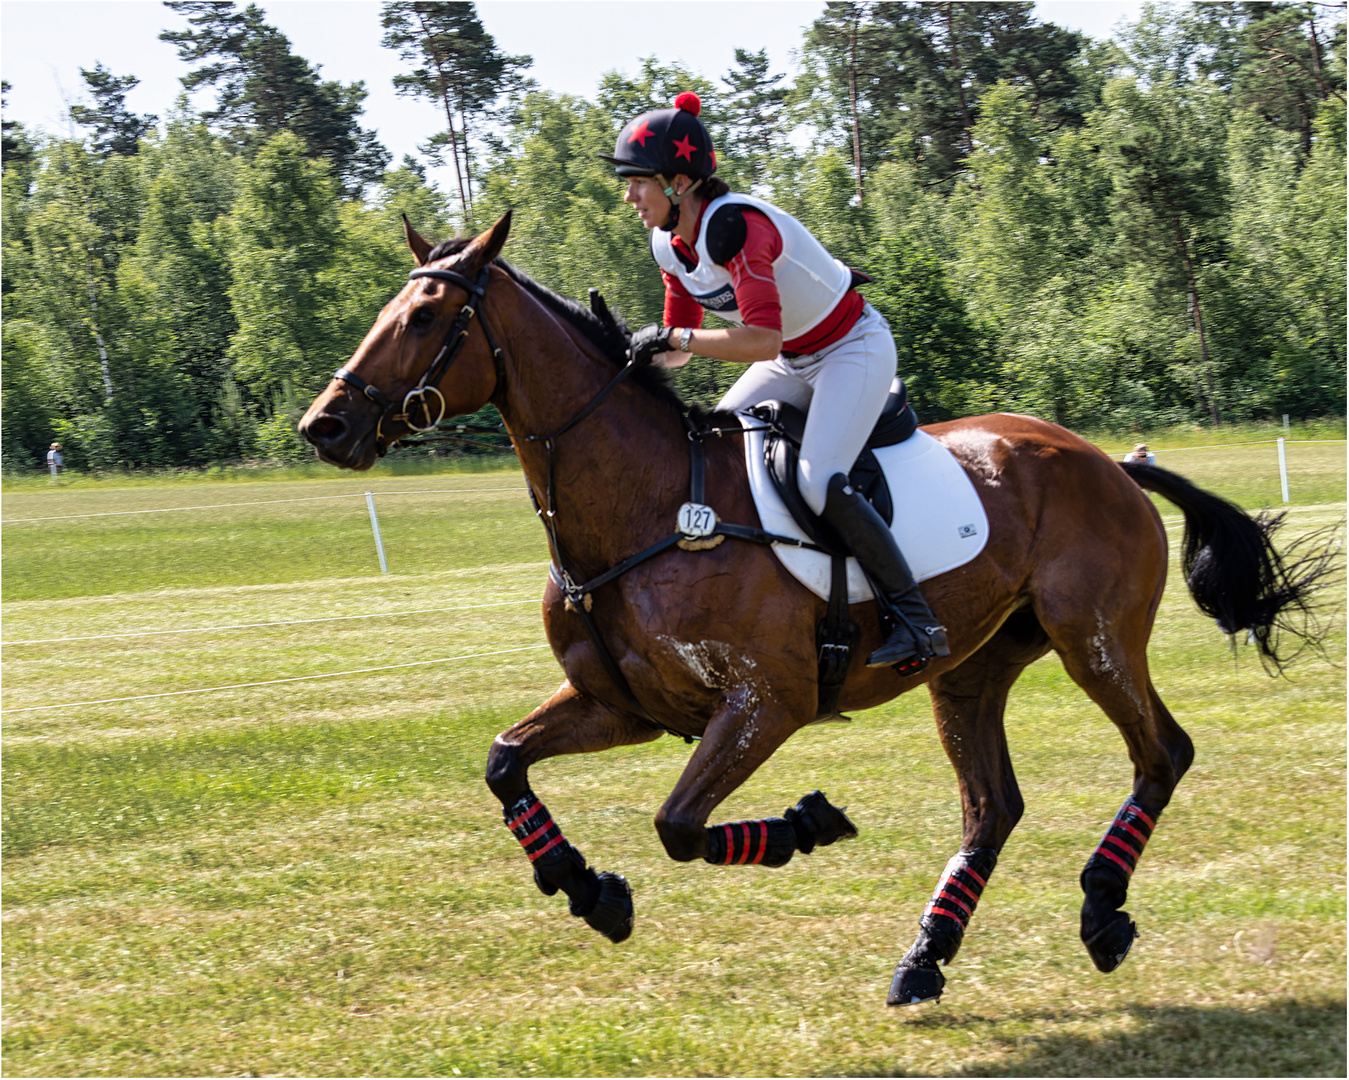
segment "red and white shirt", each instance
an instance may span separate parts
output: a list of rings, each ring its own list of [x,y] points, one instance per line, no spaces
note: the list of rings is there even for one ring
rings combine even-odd
[[[828,253],[797,219],[764,201],[742,195],[730,194],[702,204],[692,247],[672,233],[653,229],[651,245],[665,284],[664,325],[699,328],[708,309],[732,324],[765,327],[784,332],[783,352],[803,355],[815,353],[845,337],[862,313],[864,300],[851,286],[851,271]],[[746,226],[743,246],[722,265],[716,264],[707,250],[707,227],[717,210],[728,205],[739,207]]]

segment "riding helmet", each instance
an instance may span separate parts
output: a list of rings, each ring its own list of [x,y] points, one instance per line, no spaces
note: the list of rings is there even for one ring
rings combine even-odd
[[[706,179],[716,170],[717,162],[710,135],[698,116],[702,105],[697,95],[686,91],[676,96],[673,108],[645,112],[628,123],[619,134],[613,155],[596,155],[614,164],[619,176],[660,176],[668,181],[680,173],[698,181]]]

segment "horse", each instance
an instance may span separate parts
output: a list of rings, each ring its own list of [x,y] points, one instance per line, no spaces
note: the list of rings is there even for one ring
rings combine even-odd
[[[555,694],[492,741],[485,776],[545,895],[566,894],[571,913],[617,944],[631,935],[635,911],[625,878],[590,867],[529,785],[530,766],[552,757],[644,743],[671,732],[698,743],[653,824],[671,859],[774,866],[857,834],[846,814],[814,790],[781,817],[708,825],[714,810],[793,734],[821,717],[817,632],[827,604],[788,574],[767,544],[745,542],[758,522],[739,433],[701,439],[664,371],[627,364],[627,330],[601,303],[588,309],[550,291],[499,257],[511,226],[509,213],[476,237],[432,244],[403,222],[417,270],[381,313],[350,360],[314,400],[298,427],[322,460],[342,468],[367,469],[390,447],[443,419],[496,405],[548,535],[553,567],[543,597],[543,626],[566,679]],[[1246,634],[1277,669],[1282,641],[1316,642],[1309,598],[1330,567],[1328,551],[1279,554],[1270,540],[1278,518],[1255,517],[1160,467],[1120,464],[1064,428],[1027,416],[997,413],[925,426],[968,472],[986,511],[991,535],[974,561],[925,582],[925,595],[947,629],[950,653],[909,676],[858,662],[884,640],[875,602],[850,606],[858,632],[836,707],[865,710],[925,684],[939,736],[960,783],[963,842],[939,877],[910,949],[898,962],[886,1002],[900,1006],[937,998],[997,857],[1024,811],[1003,728],[1008,692],[1025,668],[1053,649],[1074,681],[1117,726],[1134,765],[1134,786],[1082,872],[1081,939],[1102,972],[1119,967],[1138,932],[1124,906],[1132,872],[1195,751],[1150,680],[1146,649],[1165,584],[1169,551],[1162,521],[1146,490],[1178,505],[1186,521],[1182,563],[1194,601],[1229,634]],[[726,543],[670,543],[676,515],[706,471],[698,502],[712,506],[731,534]]]

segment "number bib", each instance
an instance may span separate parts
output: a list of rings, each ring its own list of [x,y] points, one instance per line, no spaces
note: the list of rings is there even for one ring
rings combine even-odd
[[[696,539],[712,536],[718,520],[715,512],[709,505],[687,502],[680,507],[678,514],[678,530],[686,539]]]

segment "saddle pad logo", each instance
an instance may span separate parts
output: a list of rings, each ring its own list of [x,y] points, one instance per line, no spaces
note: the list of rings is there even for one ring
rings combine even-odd
[[[728,312],[737,310],[737,303],[733,287],[729,284],[712,293],[694,296],[698,303],[707,310],[718,312]]]

